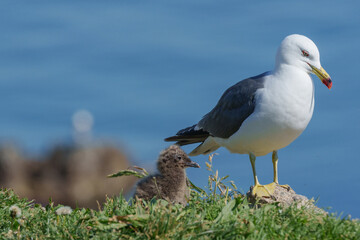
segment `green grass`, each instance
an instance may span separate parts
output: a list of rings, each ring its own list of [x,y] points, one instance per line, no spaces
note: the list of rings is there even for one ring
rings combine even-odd
[[[283,208],[275,204],[262,207],[258,209],[251,208],[244,197],[238,197],[233,199],[219,195],[211,196],[207,198],[196,192],[192,192],[192,197],[187,207],[169,204],[164,201],[155,201],[144,203],[139,202],[130,204],[121,196],[113,198],[109,198],[99,211],[78,208],[68,215],[57,215],[55,211],[61,206],[54,207],[51,203],[45,208],[18,197],[10,190],[1,190],[0,195],[0,239],[85,239],[89,238],[100,239],[114,239],[118,238],[127,239],[243,239],[247,238],[252,239],[360,239],[360,225],[359,220],[343,219],[332,216],[325,216],[294,207]],[[15,204],[21,209],[22,215],[18,218],[11,215],[9,208]]]
[[[360,221],[347,218],[341,218],[334,215],[325,215],[306,209],[293,206],[284,208],[277,204],[272,204],[257,208],[251,207],[244,196],[236,193],[235,186],[228,187],[223,183],[227,177],[220,178],[217,172],[213,172],[210,158],[209,170],[213,173],[209,176],[209,184],[207,192],[198,188],[192,191],[188,206],[184,207],[179,205],[169,204],[163,200],[153,200],[149,202],[133,201],[126,201],[122,195],[108,199],[99,210],[93,210],[80,208],[74,209],[70,215],[57,215],[55,211],[62,206],[55,206],[50,202],[45,208],[41,206],[20,198],[11,190],[1,189],[0,194],[0,239],[138,239],[275,239],[360,239]],[[14,205],[18,206],[21,210],[21,216],[14,216],[9,208]]]

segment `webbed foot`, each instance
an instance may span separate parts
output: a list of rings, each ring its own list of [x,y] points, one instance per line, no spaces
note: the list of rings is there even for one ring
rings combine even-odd
[[[275,191],[276,183],[270,183],[272,184],[262,185],[258,184],[252,187],[251,193],[253,196],[260,197],[271,197]]]
[[[276,186],[280,186],[281,187],[288,190],[291,189],[289,185],[280,185],[277,183],[273,182],[271,183],[266,185],[262,185],[258,184],[252,187],[251,193],[253,196],[262,197],[272,197],[272,196],[274,193]]]

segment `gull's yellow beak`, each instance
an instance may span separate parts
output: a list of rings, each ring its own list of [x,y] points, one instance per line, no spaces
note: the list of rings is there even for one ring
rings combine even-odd
[[[322,67],[319,69],[308,63],[309,66],[311,67],[312,71],[323,83],[324,84],[329,88],[327,89],[331,89],[332,85],[332,81],[329,75]]]

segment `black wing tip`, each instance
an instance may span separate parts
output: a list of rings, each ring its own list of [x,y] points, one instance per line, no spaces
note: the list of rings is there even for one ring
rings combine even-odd
[[[179,136],[175,136],[177,135],[173,136],[163,139],[165,140],[163,141],[169,142],[178,141]]]
[[[191,137],[189,136],[209,135],[209,132],[206,131],[202,129],[195,129],[197,128],[197,124],[194,125],[183,129],[182,129],[177,132],[176,136],[186,136]]]
[[[205,141],[206,138],[210,135],[208,132],[201,129],[197,130],[195,130],[196,126],[196,124],[192,126],[179,130],[176,135],[164,139],[164,141],[169,142],[176,142],[177,145],[181,146]]]
[[[195,131],[196,124],[194,125],[193,125],[189,127],[187,127],[178,131],[176,134],[176,136],[188,135],[188,133]]]

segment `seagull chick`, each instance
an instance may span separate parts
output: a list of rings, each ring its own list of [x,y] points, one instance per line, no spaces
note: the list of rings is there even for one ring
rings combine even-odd
[[[158,174],[149,176],[139,182],[134,197],[146,200],[150,200],[155,197],[159,199],[163,199],[175,203],[179,203],[185,206],[190,192],[187,183],[185,168],[190,167],[200,168],[200,166],[196,163],[190,160],[186,153],[177,145],[173,145],[161,152],[158,159],[157,166],[159,172]]]
[[[252,191],[253,195],[264,196],[271,196],[278,182],[277,168],[278,158],[277,151],[293,142],[306,128],[312,116],[314,107],[314,85],[310,75],[315,74],[330,89],[332,85],[331,78],[321,66],[319,51],[313,41],[303,35],[293,34],[283,40],[277,52],[274,70],[241,81],[226,90],[215,107],[196,124],[190,127],[180,130],[175,136],[165,139],[165,141],[175,141],[180,145],[202,143],[188,155],[193,156],[210,153],[221,147],[227,148],[231,153],[249,154],[253,172],[255,185]],[[259,184],[255,168],[255,160],[257,156],[263,156],[272,152],[274,178],[273,183],[264,186]]]

